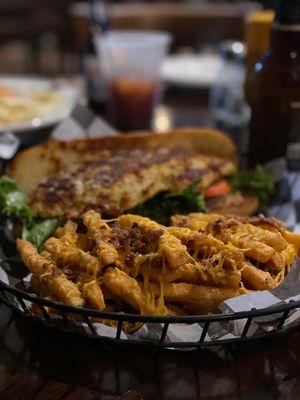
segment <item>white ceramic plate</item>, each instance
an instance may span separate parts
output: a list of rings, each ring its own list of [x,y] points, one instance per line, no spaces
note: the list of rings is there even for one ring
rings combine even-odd
[[[222,60],[220,56],[212,54],[178,54],[166,57],[163,62],[161,75],[164,81],[177,86],[186,87],[190,87],[209,88],[214,82],[222,64]]]
[[[27,131],[54,125],[60,122],[64,119],[69,116],[75,106],[79,96],[78,90],[66,84],[58,82],[54,80],[31,77],[27,78],[23,77],[0,76],[0,86],[6,87],[14,91],[29,93],[49,90],[54,92],[58,95],[59,101],[51,106],[44,115],[37,115],[37,116],[21,122],[0,124],[0,133],[9,131],[15,133],[20,133],[24,131]]]

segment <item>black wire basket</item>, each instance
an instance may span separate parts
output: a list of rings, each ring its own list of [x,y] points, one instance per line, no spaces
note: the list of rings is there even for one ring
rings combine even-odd
[[[263,309],[252,309],[251,311],[235,312],[220,314],[183,316],[146,316],[135,314],[112,312],[104,312],[86,308],[69,306],[65,304],[40,297],[32,291],[26,279],[29,273],[27,267],[22,263],[16,250],[14,236],[11,228],[5,221],[0,220],[0,269],[5,272],[7,278],[6,282],[0,278],[0,301],[12,310],[26,317],[39,322],[49,327],[115,344],[141,345],[156,346],[162,348],[196,348],[220,345],[241,341],[253,340],[286,332],[291,328],[300,323],[296,317],[294,323],[285,324],[286,320],[300,308],[300,301],[292,301]],[[172,334],[172,329],[180,327],[186,331],[186,327],[192,325],[197,328],[192,335],[183,335],[190,338],[182,341],[182,336]],[[151,326],[151,335],[139,335],[140,328]],[[253,333],[254,324],[261,326]],[[240,329],[236,329],[237,323]]]
[[[17,288],[0,281],[0,301],[14,311],[20,313],[25,317],[41,322],[51,328],[57,328],[69,332],[116,344],[141,345],[149,345],[164,348],[197,348],[224,344],[261,338],[286,332],[291,328],[285,326],[285,322],[291,313],[300,308],[300,300],[265,309],[252,309],[251,311],[223,314],[188,316],[145,316],[133,314],[97,311],[90,309],[70,306],[57,302],[47,300],[36,295]],[[174,341],[168,337],[168,332],[173,324],[198,324],[201,329],[201,333],[197,339],[192,341]],[[217,339],[218,337],[213,338],[209,333],[211,327],[217,323],[219,327],[223,324],[232,324],[236,321],[242,321],[243,325],[241,332],[233,337]],[[149,339],[142,339],[133,333],[123,336],[124,327],[127,323],[134,325],[150,324],[155,327],[156,336]],[[254,335],[248,335],[252,323],[262,318],[273,321],[272,328]],[[99,319],[105,324],[115,320],[116,329],[111,329],[109,336],[99,328],[99,324],[95,324],[94,319]],[[32,312],[33,308],[40,312]],[[105,325],[102,326],[106,332]]]

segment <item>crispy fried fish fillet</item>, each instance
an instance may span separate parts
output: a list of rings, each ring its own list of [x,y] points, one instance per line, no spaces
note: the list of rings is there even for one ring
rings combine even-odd
[[[173,149],[145,150],[138,149],[134,150],[103,151],[89,159],[85,159],[82,163],[72,164],[62,170],[56,175],[40,183],[30,198],[30,204],[40,216],[73,217],[78,218],[86,211],[92,208],[96,211],[109,216],[116,216],[141,204],[161,191],[170,191],[187,186],[192,182],[201,179],[200,187],[206,187],[221,177],[231,174],[235,168],[235,164],[229,160],[212,156],[200,155],[187,150]]]

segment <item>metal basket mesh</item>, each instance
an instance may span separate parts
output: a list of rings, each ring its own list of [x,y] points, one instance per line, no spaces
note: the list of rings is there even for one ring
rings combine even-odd
[[[6,284],[0,281],[0,301],[10,308],[26,317],[41,322],[51,328],[57,328],[69,332],[117,344],[124,343],[130,345],[148,345],[160,347],[183,348],[195,348],[226,344],[228,343],[256,339],[285,332],[290,328],[285,326],[285,322],[290,313],[300,308],[300,301],[296,301],[270,308],[236,313],[192,316],[145,316],[132,314],[97,311],[90,309],[69,306],[61,303],[48,300]],[[172,324],[199,324],[201,331],[197,340],[189,341],[174,341],[167,336]],[[208,337],[208,333],[214,324],[229,324],[239,320],[244,324],[241,332],[233,337],[219,338]],[[145,323],[156,327],[157,337],[144,340],[133,334],[123,335],[127,323],[143,325]],[[270,317],[275,321],[270,329],[255,335],[249,335],[251,324],[260,317]],[[110,324],[112,320],[117,328],[110,331],[108,336],[104,325],[98,325],[97,320]]]

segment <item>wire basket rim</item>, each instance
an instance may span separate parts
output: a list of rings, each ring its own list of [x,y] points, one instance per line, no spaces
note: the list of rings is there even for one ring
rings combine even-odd
[[[101,311],[83,307],[76,307],[65,304],[61,302],[49,300],[32,293],[26,292],[11,285],[7,284],[0,279],[0,288],[5,291],[32,302],[70,313],[100,318],[126,321],[164,323],[188,323],[211,322],[217,322],[247,318],[253,318],[276,314],[291,310],[300,307],[300,301],[291,300],[287,303],[272,306],[260,309],[253,308],[250,310],[237,312],[233,312],[214,314],[205,314],[178,316],[154,316],[129,313]]]

